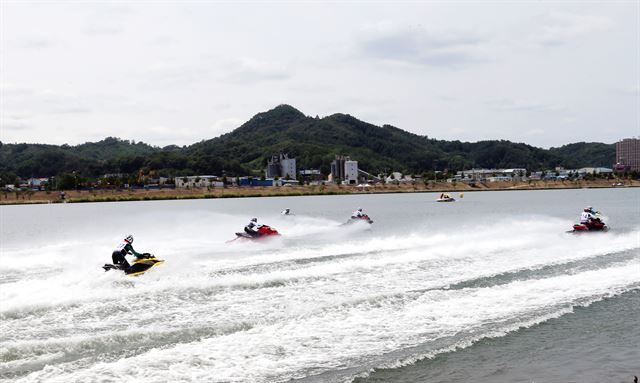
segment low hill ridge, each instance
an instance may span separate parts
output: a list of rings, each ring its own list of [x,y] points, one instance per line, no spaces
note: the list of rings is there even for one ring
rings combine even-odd
[[[523,167],[532,170],[562,166],[569,168],[592,166],[611,166],[616,158],[614,144],[580,142],[546,150],[529,145],[502,140],[490,140],[471,143],[467,142],[438,140],[408,132],[390,125],[377,126],[360,120],[348,114],[337,113],[321,118],[307,116],[297,109],[287,104],[281,104],[270,110],[257,114],[232,132],[184,147],[173,145],[163,148],[110,137],[94,143],[89,142],[77,146],[34,144],[0,144],[0,172],[12,172],[23,177],[36,176],[49,176],[74,171],[91,177],[106,173],[131,173],[152,171],[165,176],[191,174],[261,175],[268,158],[277,153],[285,152],[298,159],[298,168],[319,168],[325,174],[329,173],[330,164],[336,155],[350,155],[364,169],[371,173],[398,171],[412,173],[447,169],[456,170],[473,168],[504,168]]]

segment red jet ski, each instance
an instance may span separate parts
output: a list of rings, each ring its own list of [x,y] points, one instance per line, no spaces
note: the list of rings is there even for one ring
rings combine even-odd
[[[581,224],[573,224],[573,232],[580,232],[603,231],[608,231],[609,227],[603,222],[598,218],[592,220],[585,224],[579,223]]]
[[[255,234],[250,234],[246,232],[237,232],[236,234],[237,238],[242,238],[254,240],[274,236],[278,236],[280,235],[277,230],[266,225],[261,225],[257,230]]]

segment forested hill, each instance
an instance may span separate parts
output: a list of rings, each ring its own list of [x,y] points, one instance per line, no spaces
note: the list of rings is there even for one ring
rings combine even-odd
[[[268,158],[274,154],[285,152],[297,158],[298,168],[320,168],[326,175],[336,154],[348,155],[359,162],[359,166],[371,173],[396,171],[416,173],[445,169],[456,170],[473,167],[496,168],[525,167],[532,170],[562,166],[569,168],[592,166],[611,166],[616,158],[614,144],[592,143],[577,143],[547,150],[520,143],[505,141],[483,141],[474,143],[436,140],[410,133],[389,125],[380,127],[359,120],[347,114],[336,114],[322,118],[307,116],[289,105],[281,105],[271,110],[258,114],[230,133],[186,147],[172,146],[161,148],[114,138],[75,146],[31,144],[0,144],[0,171],[14,173],[23,177],[36,176],[45,177],[74,171],[87,176],[96,176],[107,173],[147,173],[151,171],[160,175],[211,174],[261,174]]]

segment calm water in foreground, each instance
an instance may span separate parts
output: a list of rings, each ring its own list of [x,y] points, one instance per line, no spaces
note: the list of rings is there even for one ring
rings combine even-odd
[[[366,195],[16,206],[0,207],[2,245],[0,259],[0,381],[41,382],[278,382],[294,380],[309,382],[631,382],[640,369],[640,189],[609,189],[467,193],[458,203],[436,203],[437,194]],[[116,244],[129,232],[135,235],[134,247],[167,260],[164,265],[138,278],[101,270]],[[606,233],[580,235],[566,234],[586,204],[602,211],[612,230]],[[284,236],[266,242],[227,242],[254,216],[278,229]],[[376,221],[370,228],[365,225],[340,226],[356,207],[362,207]],[[297,215],[283,218],[278,211],[289,206]]]

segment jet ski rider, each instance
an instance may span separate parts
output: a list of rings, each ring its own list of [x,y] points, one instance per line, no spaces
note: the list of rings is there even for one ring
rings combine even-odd
[[[362,208],[358,208],[357,210],[352,213],[351,218],[354,219],[358,219],[363,217],[364,215],[362,211]]]
[[[248,234],[254,237],[258,236],[259,234],[257,230],[263,225],[258,225],[257,218],[252,218],[250,222],[245,226],[244,231]]]
[[[597,212],[593,210],[592,206],[587,206],[589,207],[584,208],[582,213],[581,214],[580,219],[580,223],[583,224],[589,224],[596,219],[595,215]]]
[[[144,258],[148,258],[148,254],[144,254],[136,252],[132,247],[132,243],[134,239],[132,235],[128,235],[123,241],[123,242],[117,245],[112,254],[113,264],[117,266],[123,270],[127,270],[130,266],[129,262],[126,259],[126,255],[130,254],[134,255],[137,259]]]

